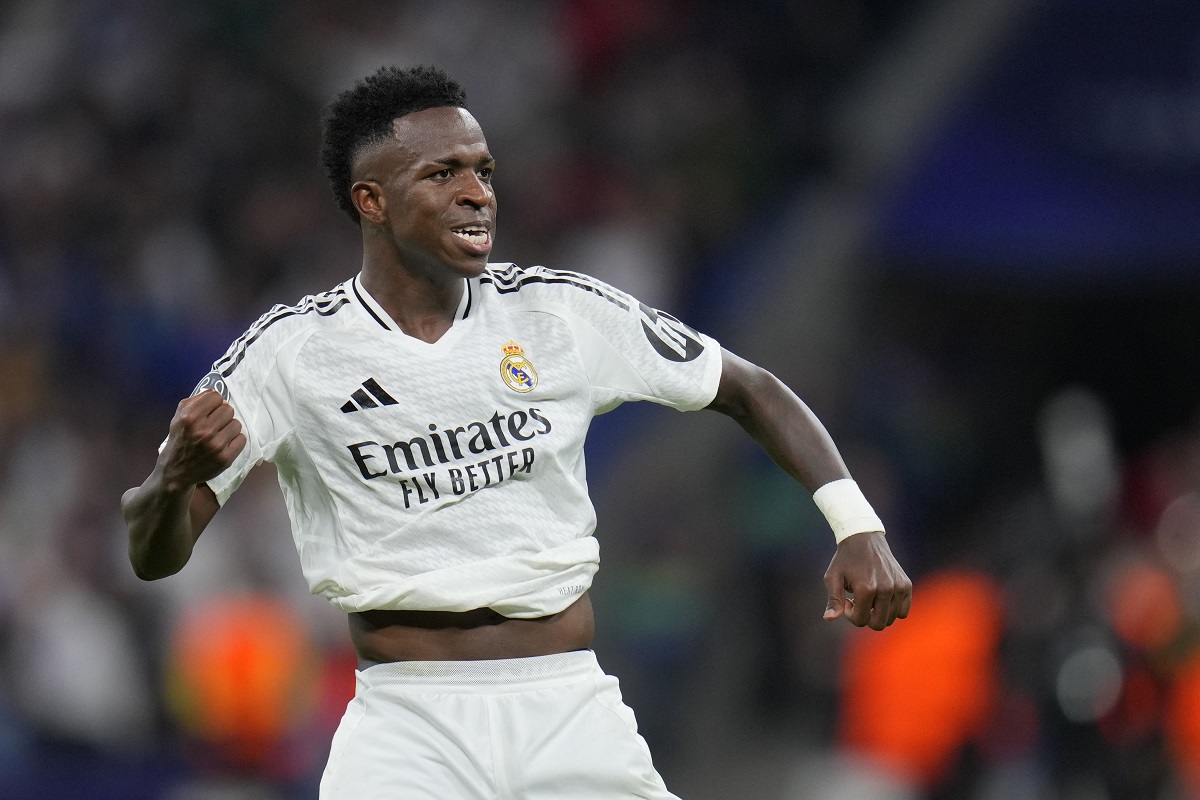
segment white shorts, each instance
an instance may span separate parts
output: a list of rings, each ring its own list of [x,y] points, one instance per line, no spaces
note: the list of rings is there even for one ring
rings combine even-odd
[[[482,661],[382,663],[357,673],[357,690],[334,736],[329,760],[320,785],[320,800],[615,800],[622,799],[675,800],[654,768],[647,745],[637,731],[633,712],[623,703],[616,678],[604,674],[591,650],[536,657]]]

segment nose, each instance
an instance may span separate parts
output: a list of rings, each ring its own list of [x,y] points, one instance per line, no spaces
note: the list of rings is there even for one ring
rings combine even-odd
[[[480,208],[489,204],[494,197],[494,190],[491,185],[475,173],[471,172],[464,177],[460,184],[458,195],[458,203]]]

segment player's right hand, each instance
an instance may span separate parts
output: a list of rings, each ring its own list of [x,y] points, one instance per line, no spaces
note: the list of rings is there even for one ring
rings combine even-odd
[[[158,464],[165,485],[172,490],[181,491],[211,479],[226,469],[248,444],[241,425],[235,417],[233,407],[216,391],[208,390],[181,401],[171,421],[167,440],[160,454]]]

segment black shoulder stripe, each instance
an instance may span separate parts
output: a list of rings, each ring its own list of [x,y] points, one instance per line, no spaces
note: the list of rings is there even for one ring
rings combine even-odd
[[[261,337],[270,326],[285,318],[315,312],[321,316],[331,316],[350,301],[343,291],[339,290],[307,298],[296,306],[277,306],[262,317],[235,342],[226,354],[214,364],[214,370],[224,377],[229,377],[244,358],[248,348]]]
[[[267,327],[279,318],[293,315],[315,305],[319,308],[324,308],[344,297],[344,290],[340,288],[322,294],[308,297],[295,306],[275,305],[272,309],[262,316],[245,332],[234,342],[223,357],[217,361],[215,366],[219,366],[236,357],[237,353],[251,340],[257,336],[261,329]]]
[[[519,291],[525,285],[539,283],[568,285],[597,295],[627,311],[631,309],[631,305],[624,299],[606,290],[599,284],[580,274],[548,270],[546,275],[525,273],[513,278],[508,278],[486,274],[480,277],[481,283],[492,283],[499,294],[506,294]]]
[[[363,309],[382,327],[387,331],[392,329],[373,311],[360,292],[357,285],[357,279],[351,282],[354,293]]]
[[[489,272],[484,274],[491,274],[506,279],[511,279],[515,273],[517,275],[524,274],[524,270],[521,269],[515,264],[510,263],[501,269],[495,269],[489,268]]]

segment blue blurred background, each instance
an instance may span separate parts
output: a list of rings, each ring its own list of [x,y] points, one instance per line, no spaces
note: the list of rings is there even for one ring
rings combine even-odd
[[[335,93],[382,64],[438,63],[459,79],[497,157],[501,221],[495,259],[590,272],[682,318],[786,379],[829,426],[917,586],[911,619],[879,635],[821,621],[831,536],[808,499],[725,418],[626,406],[595,422],[588,459],[605,560],[595,593],[600,663],[619,677],[669,786],[684,798],[1170,800],[1200,797],[1200,5],[1188,0],[679,0],[530,0],[511,2],[8,0],[0,15],[0,800],[289,800],[314,797],[332,731],[354,685],[344,617],[305,591],[274,476],[263,468],[230,501],[181,575],[144,585],[129,570],[117,498],[148,473],[174,407],[239,333],[269,306],[328,288],[358,271],[359,236],[334,207],[317,161],[319,108]]]

